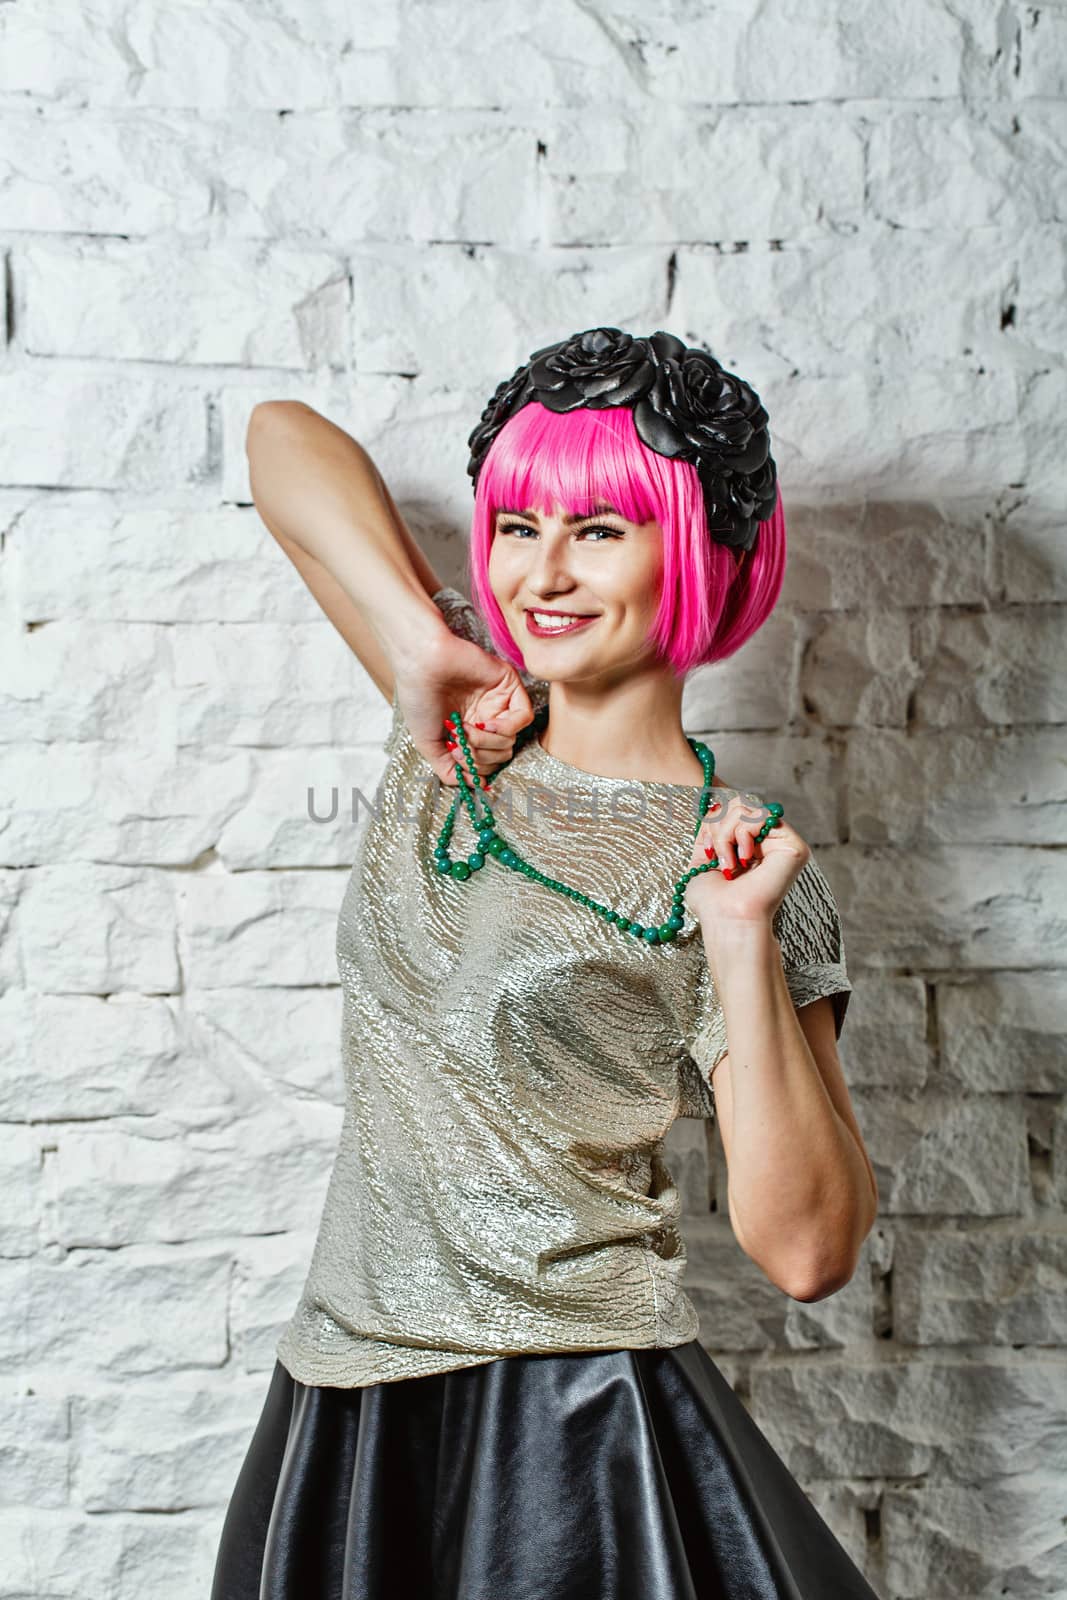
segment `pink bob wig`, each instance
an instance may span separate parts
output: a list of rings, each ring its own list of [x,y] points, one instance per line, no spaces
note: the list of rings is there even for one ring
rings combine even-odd
[[[668,662],[677,676],[731,656],[761,627],[773,610],[783,583],[786,555],[785,522],[780,490],[772,516],[759,525],[757,540],[737,572],[735,552],[708,537],[700,480],[693,465],[663,456],[640,442],[629,407],[555,413],[533,400],[512,415],[492,442],[478,476],[469,555],[472,602],[485,620],[496,651],[521,671],[526,667],[489,585],[488,564],[498,511],[525,508],[550,516],[557,501],[566,513],[584,515],[601,498],[624,518],[638,524],[655,519],[663,533],[663,581],[659,608],[649,637],[658,658]]]

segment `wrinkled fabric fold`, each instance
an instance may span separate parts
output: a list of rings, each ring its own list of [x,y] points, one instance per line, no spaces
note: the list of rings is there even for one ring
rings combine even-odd
[[[442,1373],[355,1388],[304,1386],[277,1362],[263,1409],[230,1501],[219,1548],[211,1600],[396,1600],[411,1593],[423,1600],[827,1600],[877,1600],[877,1596],[698,1340],[671,1348],[512,1356]]]

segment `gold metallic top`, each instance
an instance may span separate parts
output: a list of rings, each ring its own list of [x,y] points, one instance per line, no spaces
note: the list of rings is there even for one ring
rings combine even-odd
[[[437,873],[431,854],[455,792],[441,784],[415,747],[394,699],[386,766],[341,905],[336,946],[343,999],[344,1118],[315,1248],[299,1303],[276,1350],[291,1376],[306,1384],[352,1387],[468,1366],[509,1354],[679,1345],[698,1335],[698,1316],[682,1285],[687,1255],[679,1230],[680,1196],[663,1158],[662,1141],[678,1115],[714,1116],[710,1072],[727,1048],[722,1014],[693,919],[670,945],[653,947],[605,924],[595,913],[490,858],[463,883]],[[531,738],[489,786],[497,826],[537,868],[642,922],[665,921],[674,884],[688,868],[700,786],[596,776],[560,761]],[[839,1034],[850,994],[834,897],[819,867],[809,859],[776,913],[775,930],[794,1003],[832,995]],[[452,630],[490,649],[488,633],[467,600],[447,587],[433,597]],[[461,801],[451,844],[453,860],[476,848],[474,827]],[[528,676],[523,679],[536,707],[549,686]]]

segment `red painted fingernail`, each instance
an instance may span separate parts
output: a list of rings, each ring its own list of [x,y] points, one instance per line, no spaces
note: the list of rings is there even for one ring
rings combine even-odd
[[[722,871],[722,876],[729,881],[734,875],[733,869],[723,868]]]
[[[480,721],[475,723],[475,726],[479,729],[484,731],[485,727],[485,723]]]
[[[710,847],[705,847],[705,853],[706,857],[710,859],[714,856],[714,849]]]

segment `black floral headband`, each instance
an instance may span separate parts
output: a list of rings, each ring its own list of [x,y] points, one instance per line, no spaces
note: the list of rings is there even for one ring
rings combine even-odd
[[[756,541],[759,523],[771,517],[776,505],[777,471],[769,450],[768,415],[754,390],[701,347],[690,347],[663,330],[642,338],[608,327],[588,330],[541,349],[498,386],[467,441],[471,452],[467,468],[476,489],[478,474],[493,441],[508,419],[529,401],[536,400],[554,412],[624,406],[632,407],[636,432],[645,445],[666,457],[683,459],[695,465],[703,491],[709,537],[733,549],[751,550]]]

